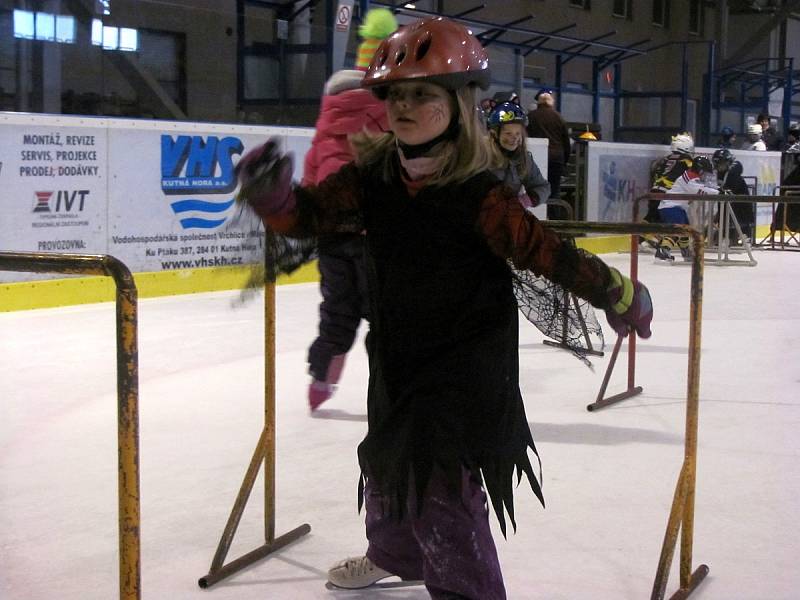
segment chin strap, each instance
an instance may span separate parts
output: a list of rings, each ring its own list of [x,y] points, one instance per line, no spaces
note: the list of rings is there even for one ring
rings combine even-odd
[[[519,147],[513,150],[509,150],[504,147],[500,144],[500,149],[502,154],[508,158],[511,159],[515,158],[519,149]]]
[[[453,116],[446,130],[441,134],[428,141],[421,144],[411,145],[402,143],[399,139],[396,140],[398,148],[401,149],[406,159],[415,159],[425,155],[436,146],[442,142],[456,139],[460,131],[460,126],[457,112]]]

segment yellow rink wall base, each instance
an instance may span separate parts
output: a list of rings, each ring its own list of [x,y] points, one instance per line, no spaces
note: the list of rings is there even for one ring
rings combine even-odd
[[[115,284],[109,277],[77,277],[71,278],[0,284],[0,312],[115,301]],[[244,288],[252,272],[250,267],[219,267],[158,272],[134,273],[139,298],[145,298]],[[290,275],[279,277],[278,284],[299,283],[317,281],[319,277],[316,260],[305,265]]]
[[[115,287],[113,281],[106,277],[76,277],[70,278],[0,284],[0,312],[114,301],[115,297]],[[139,298],[147,298],[243,288],[251,275],[251,267],[219,267],[157,272],[134,273]],[[601,236],[595,237],[576,238],[577,246],[596,254],[625,251],[629,250],[630,236]],[[319,277],[316,260],[305,265],[290,275],[278,277],[278,285],[318,281]],[[765,233],[757,232],[762,236],[768,234],[768,227],[764,225]]]

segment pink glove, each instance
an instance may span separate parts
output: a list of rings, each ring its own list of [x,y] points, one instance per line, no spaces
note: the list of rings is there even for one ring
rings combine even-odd
[[[281,214],[288,214],[294,209],[295,201],[292,185],[293,157],[291,153],[281,156],[278,147],[277,138],[270,138],[266,143],[251,150],[237,163],[234,171],[241,185],[236,200],[247,202],[259,216],[264,217]]]
[[[539,197],[535,194],[529,195],[522,187],[518,194],[518,198],[521,204],[526,208],[532,208],[538,206],[539,202]]]
[[[609,323],[619,336],[626,336],[630,330],[635,330],[638,336],[642,338],[647,338],[651,336],[650,325],[653,315],[652,300],[648,289],[639,281],[634,282],[620,273],[617,269],[611,267],[611,283],[607,291],[611,307],[606,310],[606,317]]]

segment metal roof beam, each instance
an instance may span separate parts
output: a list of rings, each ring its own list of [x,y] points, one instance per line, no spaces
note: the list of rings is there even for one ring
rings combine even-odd
[[[560,41],[570,43],[587,43],[590,47],[597,48],[603,48],[609,50],[624,50],[625,48],[618,45],[601,42],[590,42],[577,38],[544,32],[536,30],[517,27],[507,27],[506,31],[510,33],[516,33],[528,35],[538,35],[543,36],[555,41]],[[487,29],[496,29],[500,26],[494,23],[473,19],[468,19],[458,18],[448,15],[440,15],[433,12],[394,6],[390,4],[376,2],[372,5],[385,7],[397,13],[402,13],[411,15],[434,16],[446,16],[452,19],[457,20],[468,26]],[[638,55],[644,55],[647,51],[631,51]],[[516,47],[522,46],[517,43]]]
[[[527,16],[514,20],[504,25],[500,25],[476,35],[476,36],[482,43],[484,47],[489,45],[503,35],[508,32],[508,28],[514,25],[524,22],[533,18],[532,16]],[[492,34],[488,34],[491,30]]]
[[[614,52],[609,52],[598,56],[599,62],[598,68],[603,69],[609,65],[622,60],[626,52],[627,51],[618,51]],[[647,38],[633,43],[628,46],[629,49],[642,44],[649,42],[651,38]]]
[[[741,45],[737,51],[732,54],[724,61],[723,66],[730,66],[736,64],[750,52],[751,48],[767,36],[770,32],[781,24],[789,15],[800,7],[800,0],[786,0],[782,7],[774,13],[772,17],[763,22],[759,28],[755,30],[749,38]]]
[[[574,51],[581,55],[589,46],[588,42],[596,41],[616,34],[615,30],[611,31],[589,39],[587,42],[588,43],[576,44],[560,49],[566,51]],[[562,62],[562,66],[575,58],[574,54]]]
[[[467,15],[477,11],[481,10],[487,6],[485,4],[481,4],[474,7],[453,15],[453,18],[462,18]]]
[[[303,5],[288,16],[287,21],[291,22],[304,11],[308,8],[312,8],[317,4],[319,0],[307,0]]]
[[[591,38],[585,42],[577,43],[567,47],[563,50],[571,51],[580,46],[582,50],[588,47],[588,42],[597,41],[614,35],[618,32],[615,29],[606,33]]]
[[[540,40],[527,50],[523,56],[527,56],[531,53],[536,51],[544,46],[551,39],[542,35],[536,35],[522,42],[525,45],[538,40]],[[555,34],[576,27],[577,23],[572,23],[572,24],[562,27],[557,28],[547,33],[549,34]]]
[[[551,54],[557,54],[571,56],[578,58],[583,58],[585,59],[594,58],[590,55],[573,52],[566,52],[547,47],[538,49]],[[527,46],[523,46],[519,43],[503,41],[504,40],[497,40],[493,44],[500,47],[515,49],[525,49],[534,50]]]

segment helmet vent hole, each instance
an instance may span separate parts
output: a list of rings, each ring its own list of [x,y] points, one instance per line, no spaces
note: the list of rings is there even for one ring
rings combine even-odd
[[[418,46],[416,52],[416,60],[418,61],[423,59],[428,52],[430,48],[432,40],[428,37],[422,41]]]
[[[382,66],[386,63],[388,56],[386,52],[384,52],[378,57],[377,62],[378,66]]]
[[[401,63],[405,60],[407,52],[405,48],[401,48],[396,55],[395,60],[395,64],[398,65],[403,64]]]

